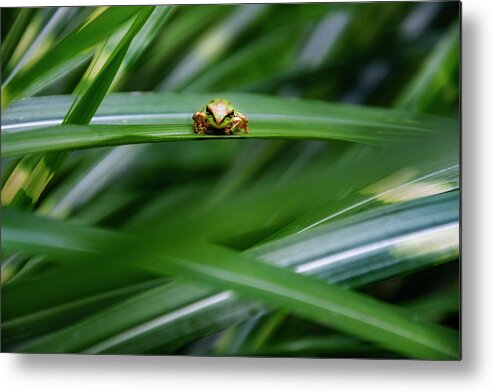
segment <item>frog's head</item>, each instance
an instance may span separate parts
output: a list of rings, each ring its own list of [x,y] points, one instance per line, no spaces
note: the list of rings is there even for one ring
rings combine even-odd
[[[232,123],[235,114],[235,110],[231,103],[223,98],[213,99],[203,107],[203,112],[206,116],[206,120],[212,127],[220,129],[225,128]]]

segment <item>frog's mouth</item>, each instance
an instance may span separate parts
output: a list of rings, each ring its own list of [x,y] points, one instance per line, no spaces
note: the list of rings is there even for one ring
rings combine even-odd
[[[209,126],[213,128],[220,129],[224,129],[228,124],[225,120],[225,118],[223,118],[218,124],[217,120],[215,121],[211,120],[210,121],[208,117],[207,121]]]

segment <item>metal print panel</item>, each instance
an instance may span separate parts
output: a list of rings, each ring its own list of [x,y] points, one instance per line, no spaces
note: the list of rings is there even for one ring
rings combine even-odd
[[[2,352],[54,353],[456,360],[460,359],[460,77],[460,2],[360,2],[351,3],[14,8],[1,9],[2,244]]]

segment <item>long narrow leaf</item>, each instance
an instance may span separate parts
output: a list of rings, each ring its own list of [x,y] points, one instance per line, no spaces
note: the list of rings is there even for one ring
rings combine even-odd
[[[132,25],[127,32],[90,86],[75,100],[63,120],[63,124],[85,124],[89,123],[107,92],[120,66],[133,39],[145,23],[153,11],[153,7],[144,7],[138,11],[137,15]],[[21,207],[34,206],[40,196],[53,177],[57,169],[66,157],[66,150],[59,154],[53,153],[38,157],[27,157],[22,160],[10,176],[2,190],[2,203],[16,205]]]
[[[418,72],[401,93],[396,102],[396,107],[404,109],[423,111],[430,111],[437,100],[443,99],[443,97],[458,94],[458,90],[452,93],[442,94],[448,85],[458,80],[459,50],[459,31],[457,23],[453,23],[450,29],[441,38],[437,44],[436,49],[432,51]]]
[[[25,32],[30,20],[33,16],[36,10],[33,8],[24,8],[19,10],[12,27],[6,37],[2,40],[1,53],[1,57],[2,79],[6,76],[3,73],[9,62],[13,53],[14,53],[17,43]]]
[[[94,45],[107,37],[108,32],[118,27],[123,23],[128,20],[138,12],[139,7],[113,7],[108,9],[91,21],[70,34],[37,62],[27,69],[21,71],[12,79],[8,85],[2,86],[2,101],[4,106],[25,92],[32,93],[38,88],[40,81],[51,73],[55,73],[69,61],[80,54],[89,49]]]
[[[52,127],[37,129],[41,126],[59,123],[58,112],[67,102],[57,98],[58,104],[54,108],[57,112],[49,114],[39,114],[36,118],[19,120],[19,108],[13,108],[11,113],[7,111],[3,125],[2,141],[4,157],[30,153],[133,143],[223,137],[225,136],[199,135],[193,133],[191,116],[193,112],[209,99],[212,95],[166,94],[148,94],[140,96],[118,94],[110,98],[93,120],[96,124],[85,126],[72,126]],[[252,131],[250,135],[236,134],[230,137],[311,139],[324,140],[341,140],[373,144],[392,144],[446,131],[450,132],[458,126],[454,121],[446,119],[383,109],[372,109],[328,104],[323,102],[298,100],[248,95],[229,94],[228,96],[248,115]],[[37,107],[42,101],[33,102]]]
[[[161,274],[177,273],[237,291],[245,295],[254,297],[289,310],[304,317],[321,322],[370,340],[378,342],[387,347],[407,355],[432,358],[448,357],[453,358],[458,355],[456,346],[457,340],[453,333],[435,327],[425,326],[404,314],[399,310],[338,288],[307,277],[302,277],[286,270],[268,266],[225,249],[211,246],[194,249],[171,246],[167,245],[165,254],[157,258],[150,258],[139,263],[140,267]],[[12,242],[9,231],[6,232],[7,243]],[[173,243],[174,239],[167,239]]]

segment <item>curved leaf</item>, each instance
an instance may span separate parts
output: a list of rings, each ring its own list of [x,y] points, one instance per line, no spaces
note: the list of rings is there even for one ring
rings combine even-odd
[[[213,138],[277,138],[331,140],[340,140],[372,144],[389,144],[407,141],[443,132],[450,132],[457,127],[457,123],[447,119],[392,110],[339,105],[315,101],[242,94],[227,94],[229,98],[248,116],[251,127],[250,135],[238,134],[229,136],[199,135],[193,133],[191,115],[205,102],[211,98],[212,94],[115,94],[107,98],[89,126],[48,126],[60,123],[60,116],[68,102],[69,97],[59,97],[35,99],[19,103],[6,112],[2,124],[2,152],[5,157],[30,153],[134,143]],[[47,105],[51,110],[43,110]],[[28,117],[21,113],[31,113]]]
[[[232,251],[213,246],[181,247],[174,236],[166,239],[165,253],[157,257],[150,255],[139,259],[138,267],[160,274],[175,273],[237,291],[245,296],[262,300],[270,304],[363,338],[378,342],[386,347],[408,355],[428,358],[457,357],[457,338],[453,332],[426,326],[407,316],[398,309],[347,291],[336,286],[261,263]],[[275,250],[263,253],[262,258],[293,264],[298,256],[308,260],[296,271],[303,272],[319,270],[325,266],[336,267],[332,272],[332,277],[345,259],[360,257],[391,247],[395,255],[413,255],[416,244],[422,245],[421,234],[408,236],[404,235],[396,228],[396,239],[376,242],[374,246],[360,246],[356,252],[343,252],[339,255],[325,256],[327,245],[336,244],[333,240],[321,241],[306,234],[306,240],[321,245],[322,254],[315,256],[312,247],[298,246],[303,253],[295,250],[296,242],[288,249],[291,259]],[[410,203],[410,207],[416,205],[423,209],[421,213],[399,206],[405,215],[374,213],[377,219],[393,219],[403,225],[408,224],[410,219],[405,216],[421,216],[426,226],[433,224],[448,230],[449,222],[454,222],[453,213],[457,214],[456,194],[450,194]],[[19,235],[10,231],[11,224],[8,219],[3,234],[6,244],[14,244],[13,239]],[[432,237],[431,248],[425,247],[424,253],[430,254],[431,249],[443,249],[443,239]],[[434,216],[429,215],[436,211],[435,200],[443,206],[443,211]],[[124,247],[122,252],[131,259],[134,251],[140,252],[138,248],[129,253]],[[368,223],[362,221],[361,232],[368,233]],[[87,246],[92,247],[95,240],[87,241]],[[333,232],[337,235],[345,233],[339,229]],[[440,225],[437,220],[441,215],[444,223]],[[326,233],[326,228],[320,228],[319,232]],[[431,235],[431,230],[427,229],[424,234]],[[355,267],[350,262],[348,271]],[[18,236],[27,240],[27,234]],[[123,261],[119,252],[118,261]],[[48,226],[42,231],[49,232]],[[453,230],[452,239],[457,235]],[[65,230],[70,238],[70,230]],[[51,342],[49,336],[45,342]],[[223,298],[229,301],[232,297]]]
[[[2,100],[6,100],[2,104],[5,106],[11,101],[27,91],[31,93],[35,91],[39,86],[40,81],[59,71],[68,62],[79,56],[89,49],[94,45],[107,37],[108,33],[117,28],[127,21],[139,11],[139,7],[111,7],[106,10],[95,18],[67,36],[39,60],[30,67],[21,71],[12,79],[8,85],[2,86]]]

